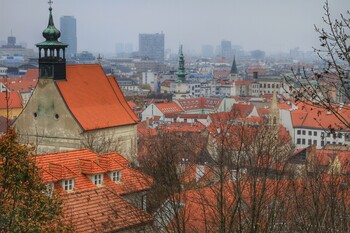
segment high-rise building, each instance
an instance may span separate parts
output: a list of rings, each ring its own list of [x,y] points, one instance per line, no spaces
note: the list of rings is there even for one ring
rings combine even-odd
[[[68,47],[66,51],[67,55],[67,57],[71,57],[73,55],[77,53],[77,42],[76,25],[76,21],[75,17],[71,16],[62,16],[60,19],[61,39],[62,42],[68,44]]]
[[[164,34],[162,33],[158,33],[154,34],[139,34],[139,55],[142,57],[147,57],[150,59],[155,60],[161,63],[165,62],[164,61]]]
[[[231,41],[223,40],[221,42],[221,56],[226,58],[227,59],[231,59],[233,56],[232,50],[232,46]]]

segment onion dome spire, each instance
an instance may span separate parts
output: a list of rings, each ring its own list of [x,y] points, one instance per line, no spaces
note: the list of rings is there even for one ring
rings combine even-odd
[[[186,74],[185,69],[185,62],[183,53],[182,49],[182,45],[180,45],[179,52],[179,67],[177,73],[176,71],[176,75],[177,75],[179,79],[178,78],[178,82],[185,82],[185,78]]]
[[[49,8],[49,19],[47,28],[44,30],[42,34],[44,38],[48,41],[57,41],[61,34],[59,30],[55,27],[52,14],[52,8],[51,6],[53,2],[50,0],[49,3],[50,7]]]
[[[49,19],[47,28],[43,31],[42,35],[46,40],[42,42],[36,44],[39,50],[39,78],[51,78],[55,80],[64,80],[66,77],[66,68],[65,49],[68,45],[57,40],[61,34],[59,30],[55,26],[53,21],[52,10],[52,0],[49,0]]]

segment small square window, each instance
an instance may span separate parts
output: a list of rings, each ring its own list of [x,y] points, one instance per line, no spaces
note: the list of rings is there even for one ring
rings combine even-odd
[[[297,140],[297,144],[300,145],[301,143],[301,139],[299,137]]]
[[[305,145],[306,141],[305,139],[302,139],[302,145]]]
[[[317,131],[314,131],[313,134],[315,136],[317,136]]]
[[[94,175],[93,178],[93,183],[96,185],[102,185],[103,178],[103,174],[96,174],[98,175]]]
[[[302,135],[306,135],[306,131],[304,130],[302,130]]]
[[[308,131],[308,135],[311,136],[312,136],[312,131]]]
[[[120,182],[121,180],[121,171],[115,171],[111,173],[111,177],[112,181],[116,182]]]
[[[311,145],[312,141],[311,139],[308,139],[308,145]]]
[[[300,135],[301,134],[301,130],[297,130],[297,135]]]
[[[68,191],[72,191],[74,188],[74,179],[68,179],[70,180],[65,180],[62,182],[64,190]]]

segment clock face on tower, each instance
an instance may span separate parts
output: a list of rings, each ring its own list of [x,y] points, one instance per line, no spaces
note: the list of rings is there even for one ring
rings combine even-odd
[[[40,76],[43,77],[47,78],[48,77],[52,77],[53,75],[53,69],[52,65],[45,64],[41,64],[40,69]]]

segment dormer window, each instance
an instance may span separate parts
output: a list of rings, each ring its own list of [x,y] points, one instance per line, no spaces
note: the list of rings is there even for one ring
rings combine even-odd
[[[115,182],[120,182],[121,180],[121,174],[122,176],[121,171],[114,171],[112,172],[111,173],[111,180]]]
[[[63,180],[62,182],[62,186],[64,190],[69,191],[73,191],[74,189],[74,179],[69,179],[67,180]]]
[[[93,175],[92,178],[92,182],[96,185],[102,185],[103,181],[103,174],[95,174],[97,175]]]

